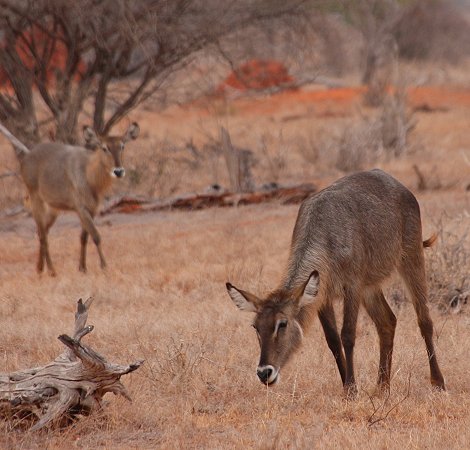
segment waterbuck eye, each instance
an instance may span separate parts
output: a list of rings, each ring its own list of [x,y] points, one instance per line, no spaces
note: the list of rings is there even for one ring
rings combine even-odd
[[[108,153],[109,151],[109,149],[107,145],[102,145],[102,147],[101,147],[104,151]]]
[[[275,326],[274,335],[277,335],[281,329],[284,329],[287,325],[287,319],[281,319],[277,321]]]

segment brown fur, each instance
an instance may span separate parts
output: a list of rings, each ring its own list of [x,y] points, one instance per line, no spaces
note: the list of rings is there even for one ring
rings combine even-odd
[[[318,314],[329,347],[335,358],[346,393],[350,395],[356,392],[353,357],[359,306],[363,305],[375,324],[379,336],[380,350],[378,383],[381,388],[389,388],[396,318],[386,301],[381,288],[384,281],[396,270],[400,274],[408,289],[418,317],[418,323],[425,342],[429,360],[432,385],[445,390],[444,380],[437,362],[433,342],[433,324],[428,312],[423,247],[430,247],[436,241],[436,235],[423,242],[419,205],[411,192],[391,176],[377,169],[346,176],[329,187],[305,200],[301,206],[294,229],[287,272],[279,288],[265,299],[253,301],[253,295],[229,286],[229,294],[240,308],[256,312],[255,325],[260,338],[261,354],[258,376],[267,384],[277,381],[277,373],[300,345],[302,333],[310,324],[314,315]],[[340,335],[338,332],[332,302],[337,298],[343,299],[343,323]],[[287,322],[279,330],[280,319]]]
[[[38,272],[42,272],[46,262],[50,275],[56,275],[49,253],[48,244],[48,231],[55,221],[60,210],[74,210],[78,215],[82,226],[79,270],[86,271],[86,247],[89,233],[97,248],[102,268],[106,267],[106,262],[101,249],[101,239],[93,220],[104,194],[111,185],[114,176],[121,176],[125,173],[122,167],[121,156],[125,142],[138,136],[139,130],[137,124],[132,124],[123,136],[98,137],[91,128],[85,126],[84,131],[87,148],[56,143],[42,143],[27,152],[23,151],[19,156],[21,174],[28,190],[32,212],[37,227],[40,244],[37,266]]]

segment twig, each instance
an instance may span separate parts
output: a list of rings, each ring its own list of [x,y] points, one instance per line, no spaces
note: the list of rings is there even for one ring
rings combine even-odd
[[[394,410],[409,397],[410,393],[412,371],[411,370],[408,376],[407,391],[404,397],[402,398],[388,409],[384,415],[373,420],[374,417],[379,409],[383,409],[386,403],[390,397],[390,390],[384,402],[380,408],[376,408],[371,398],[370,394],[367,393],[371,401],[374,408],[373,413],[369,416],[368,421],[368,426],[371,427],[376,424],[382,421],[386,420],[390,413]]]
[[[12,143],[14,147],[18,148],[21,152],[26,154],[30,152],[30,150],[4,126],[5,125],[0,124],[0,132]]]

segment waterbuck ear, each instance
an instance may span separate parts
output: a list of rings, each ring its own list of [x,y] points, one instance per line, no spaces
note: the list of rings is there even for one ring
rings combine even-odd
[[[319,272],[315,269],[310,275],[307,281],[304,286],[303,291],[299,299],[299,306],[302,307],[314,303],[316,299],[319,289],[320,278],[319,277]]]
[[[228,293],[232,300],[239,309],[243,311],[253,312],[257,312],[258,310],[259,299],[254,295],[236,288],[227,281],[226,286]]]
[[[100,145],[100,140],[97,135],[93,128],[87,125],[83,127],[83,134],[85,141],[85,146],[88,148],[93,149]]]
[[[129,141],[130,140],[134,140],[138,137],[140,132],[140,128],[138,124],[134,121],[129,127],[123,137],[123,141],[124,143]]]

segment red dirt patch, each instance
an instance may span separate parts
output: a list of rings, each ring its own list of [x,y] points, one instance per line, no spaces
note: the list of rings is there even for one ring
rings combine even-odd
[[[234,89],[239,91],[254,90],[260,90],[285,85],[293,82],[293,78],[289,74],[287,69],[281,62],[273,60],[267,60],[253,59],[244,63],[234,70],[219,86],[216,91],[216,94],[225,94],[228,88]]]
[[[292,112],[300,107],[304,109],[306,105],[312,105],[315,109],[315,115],[324,116],[338,116],[350,114],[357,106],[362,104],[363,94],[367,89],[363,86],[354,87],[310,90],[288,90],[269,96],[253,98],[244,97],[233,100],[233,104],[238,113],[249,114],[260,114],[269,115],[288,110]],[[444,86],[424,86],[408,88],[408,103],[411,108],[427,110],[443,110],[455,107],[470,107],[470,89],[464,88],[456,88]]]

